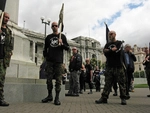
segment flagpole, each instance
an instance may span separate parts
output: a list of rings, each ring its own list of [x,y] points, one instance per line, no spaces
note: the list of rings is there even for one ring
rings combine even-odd
[[[62,26],[63,22],[63,14],[64,6],[64,2],[62,5],[61,11],[60,9],[59,20],[58,25],[60,29],[59,39],[61,39],[62,30],[63,30]],[[59,44],[60,46],[60,43]]]
[[[4,13],[4,12],[1,13],[0,23],[0,27],[1,29],[3,19]]]
[[[59,39],[61,39],[62,27],[62,23],[60,23],[60,30]]]
[[[150,43],[149,41],[149,47],[148,52],[150,55]]]
[[[106,25],[106,22],[103,23]]]

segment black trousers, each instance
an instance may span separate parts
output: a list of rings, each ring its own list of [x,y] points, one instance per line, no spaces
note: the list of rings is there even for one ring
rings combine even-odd
[[[80,91],[84,89],[85,89],[85,78],[81,73],[80,75],[79,81],[80,83]]]
[[[129,91],[131,84],[131,80],[133,77],[133,71],[130,71],[130,69],[127,69],[126,74],[126,94],[129,95]]]

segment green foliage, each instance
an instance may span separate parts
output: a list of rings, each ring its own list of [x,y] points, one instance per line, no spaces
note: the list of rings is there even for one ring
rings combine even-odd
[[[102,69],[105,69],[106,67],[106,62],[104,62],[101,66]]]
[[[134,88],[149,88],[147,84],[136,84],[135,83]]]
[[[134,72],[134,78],[139,78],[139,72],[135,71],[137,72]]]
[[[92,58],[90,61],[91,65],[92,65],[93,69],[97,66],[98,66],[100,70],[101,66],[101,61],[100,60],[96,60],[96,58]]]
[[[141,72],[136,71],[135,73],[134,71],[134,77],[137,78],[145,78],[145,74],[144,71],[139,71]]]
[[[90,61],[91,64],[93,68],[95,68],[97,61],[95,58],[92,58]]]
[[[140,71],[140,76],[141,78],[145,78],[145,74],[144,71]]]

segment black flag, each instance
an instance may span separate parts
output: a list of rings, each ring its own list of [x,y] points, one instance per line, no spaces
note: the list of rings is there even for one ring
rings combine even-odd
[[[108,35],[109,29],[106,23],[105,22],[106,28],[106,43],[110,42],[109,41]]]
[[[5,9],[6,0],[0,0],[0,10],[2,10],[2,13]]]
[[[0,27],[1,29],[3,17],[5,8],[6,0],[0,0],[0,8],[1,12],[0,17],[1,15],[0,22]]]
[[[150,53],[150,41],[149,43],[149,55]]]

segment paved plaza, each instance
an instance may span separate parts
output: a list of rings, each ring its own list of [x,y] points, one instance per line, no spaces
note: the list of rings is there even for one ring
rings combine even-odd
[[[136,87],[135,92],[131,93],[131,99],[127,100],[127,105],[121,105],[120,102],[121,102],[119,97],[118,96],[116,97],[112,96],[113,94],[113,92],[111,92],[109,97],[108,104],[95,104],[95,100],[100,98],[100,92],[97,92],[93,91],[93,94],[87,94],[88,92],[88,90],[82,94],[78,97],[66,97],[62,100],[61,101],[61,105],[59,106],[54,105],[53,102],[47,103],[40,103],[41,99],[39,99],[39,102],[17,103],[10,103],[10,106],[8,107],[0,107],[0,113],[150,113],[150,97],[147,97],[147,94],[150,94],[148,88],[137,88]]]

